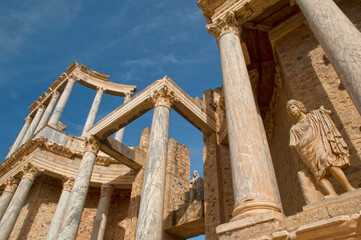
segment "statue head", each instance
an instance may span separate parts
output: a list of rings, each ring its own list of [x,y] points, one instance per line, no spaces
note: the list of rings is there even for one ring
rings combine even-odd
[[[307,112],[307,110],[304,105],[300,101],[292,99],[287,102],[287,107],[288,113],[292,118],[299,119],[302,114],[306,114]]]
[[[193,176],[194,178],[199,177],[198,171],[194,170],[193,172]]]

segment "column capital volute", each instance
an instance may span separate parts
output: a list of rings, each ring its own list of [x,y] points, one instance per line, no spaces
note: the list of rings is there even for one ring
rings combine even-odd
[[[238,37],[240,36],[241,28],[237,21],[236,17],[234,12],[228,12],[222,19],[218,19],[214,22],[205,26],[208,30],[208,33],[212,34],[216,39],[218,39],[222,36],[227,33],[232,33],[236,35]]]
[[[37,175],[38,175],[38,171],[33,165],[29,164],[28,164],[23,167],[23,174],[22,179],[28,179],[32,181],[34,181]]]
[[[64,175],[63,180],[63,191],[67,191],[71,192],[71,191],[73,187],[74,182],[74,178],[72,177],[65,177]]]
[[[25,119],[25,122],[29,124],[31,123],[33,118],[31,116],[27,116]]]
[[[114,188],[111,184],[107,183],[108,184],[103,184],[101,187],[101,197],[110,197],[112,194],[114,190]]]
[[[56,90],[53,90],[52,92],[52,96],[50,97],[57,99],[60,97],[60,92]]]
[[[99,152],[100,144],[98,139],[93,135],[91,135],[91,136],[85,139],[85,152],[92,152],[96,154]]]
[[[176,97],[174,92],[172,91],[165,85],[159,89],[155,90],[147,99],[153,103],[155,107],[160,106],[165,106],[169,108],[171,107],[171,105],[180,100]],[[169,79],[166,75],[162,80],[162,81],[166,81]]]
[[[6,185],[4,191],[8,192],[15,193],[15,191],[18,185],[19,181],[20,180],[13,178],[15,177],[9,177],[6,181]]]

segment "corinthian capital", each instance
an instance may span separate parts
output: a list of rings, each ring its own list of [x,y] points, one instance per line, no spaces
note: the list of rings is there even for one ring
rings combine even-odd
[[[148,98],[152,103],[156,106],[162,105],[170,108],[173,103],[177,101],[179,101],[179,99],[175,97],[175,95],[173,91],[169,90],[167,86],[163,86],[163,87],[159,89],[154,91]],[[165,81],[169,79],[166,75],[163,79]]]
[[[95,136],[91,135],[90,137],[86,139],[85,144],[86,144],[85,147],[85,151],[89,152],[93,152],[93,153],[97,154],[99,150],[100,144],[98,140]]]
[[[76,82],[80,79],[74,74],[71,74],[68,76],[69,80],[69,81]]]
[[[65,190],[70,192],[72,190],[74,182],[74,178],[70,177],[71,178],[64,177],[63,182],[63,191]]]
[[[6,186],[4,191],[5,191],[9,192],[14,193],[17,187],[19,181],[13,177],[9,177],[6,182]]]
[[[30,164],[28,164],[24,166],[23,170],[23,174],[22,179],[28,179],[34,181],[35,177],[37,176],[38,172],[36,168]]]
[[[60,92],[56,90],[55,89],[52,93],[52,98],[58,99],[60,95]]]
[[[236,19],[234,12],[228,12],[224,18],[222,19],[218,19],[213,23],[206,25],[207,30],[208,28],[208,33],[214,35],[216,39],[218,39],[223,35],[227,33],[233,33],[238,36],[239,36],[240,32],[240,27]]]
[[[26,123],[30,124],[32,121],[32,117],[28,116],[25,118]]]
[[[111,184],[103,184],[101,187],[101,197],[110,197],[112,195],[114,188]]]
[[[43,111],[45,108],[45,106],[41,103],[39,103],[38,106],[38,110]]]

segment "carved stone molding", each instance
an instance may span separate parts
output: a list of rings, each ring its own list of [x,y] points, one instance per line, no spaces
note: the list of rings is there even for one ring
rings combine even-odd
[[[34,180],[38,173],[38,171],[33,165],[29,164],[28,164],[23,167],[23,174],[22,179],[28,179],[32,181],[34,181]]]
[[[30,124],[32,121],[32,117],[28,116],[25,118],[26,123]]]
[[[64,177],[63,182],[63,191],[65,190],[70,192],[72,190],[74,182],[74,178],[73,177],[67,178],[69,177]]]
[[[235,14],[234,12],[228,12],[224,18],[220,19],[218,19],[213,23],[206,25],[207,30],[208,28],[208,33],[214,35],[216,39],[218,39],[223,35],[227,33],[233,33],[237,36],[239,37],[240,33],[240,27],[236,19]]]
[[[114,190],[114,187],[110,184],[103,184],[101,187],[101,197],[110,197],[112,194]]]
[[[6,182],[6,186],[4,191],[11,192],[11,193],[15,193],[15,191],[18,185],[19,180],[14,178],[15,177],[9,177]]]
[[[69,158],[74,154],[71,150],[63,146],[52,141],[49,140],[43,143],[44,148],[51,152],[55,153],[62,156]]]
[[[100,156],[98,155],[95,162],[96,165],[105,166],[109,166],[110,164],[111,158],[106,156]]]
[[[58,99],[60,95],[60,92],[56,90],[55,89],[52,93],[52,98]]]
[[[167,86],[165,86],[160,89],[153,92],[148,98],[152,103],[156,106],[162,105],[170,108],[173,103],[180,100],[177,97],[176,99],[174,92],[169,90]]]
[[[96,154],[99,152],[100,145],[99,140],[93,135],[88,138],[86,138],[85,143],[85,152],[92,152]]]

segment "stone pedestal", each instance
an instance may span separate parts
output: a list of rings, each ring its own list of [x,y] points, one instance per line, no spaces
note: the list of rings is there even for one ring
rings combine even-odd
[[[87,130],[93,126],[99,107],[102,97],[104,93],[104,89],[103,88],[99,88],[97,91],[96,95],[93,102],[84,127],[82,134],[82,137],[86,132]]]
[[[225,99],[228,134],[231,161],[232,177],[235,205],[232,221],[245,217],[255,215],[269,211],[282,212],[280,198],[272,161],[263,125],[259,118],[256,104],[254,98],[239,38],[239,27],[233,13],[228,13],[224,20],[219,20],[207,26],[209,32],[217,38],[220,52],[222,68]]]
[[[122,128],[115,133],[115,137],[114,138],[118,141],[122,143],[124,135],[124,132],[125,128]],[[123,104],[129,101],[131,97],[131,95],[129,94],[127,94],[124,99],[124,100]]]
[[[71,192],[66,210],[64,215],[65,217],[62,224],[58,239],[67,240],[76,239],[77,231],[80,223],[83,210],[88,190],[90,183],[91,177],[97,154],[99,150],[99,142],[95,137],[91,136],[88,140],[87,138],[86,147],[74,184],[73,188]]]
[[[151,98],[155,105],[150,137],[149,146],[144,179],[141,198],[136,237],[137,240],[158,240],[162,239],[163,225],[164,193],[165,195],[165,178],[167,157],[169,122],[170,108],[172,99],[171,94],[165,86],[164,88],[156,92]]]
[[[31,123],[32,119],[32,118],[28,116],[28,117],[25,118],[25,125],[24,123],[23,127],[20,132],[11,148],[7,156],[8,157],[17,150],[29,127]]]
[[[60,93],[59,92],[55,90],[52,94],[51,100],[50,101],[36,129],[35,132],[39,130],[46,125],[48,121],[56,103],[60,95]]]
[[[26,141],[32,137],[44,112],[44,105],[40,104],[39,103],[37,111],[34,118],[29,127],[23,139],[22,140],[21,145],[25,143]]]
[[[69,79],[67,84],[64,90],[61,95],[61,96],[49,121],[49,124],[56,126],[58,122],[65,107],[70,95],[73,88],[77,80],[78,79],[74,76],[69,76]]]
[[[17,187],[17,185],[18,181],[17,181],[12,177],[10,177],[7,181],[7,183],[5,189],[0,198],[0,220],[1,220],[12,198]]]
[[[361,34],[351,21],[349,20],[332,0],[296,0],[296,1],[307,21],[315,36],[320,43],[328,58],[338,75],[342,84],[349,94],[359,113],[361,114]]]
[[[74,181],[74,179],[70,178],[71,179],[66,179],[66,180],[63,185],[63,189],[55,212],[50,226],[48,232],[46,239],[47,240],[56,240],[64,217],[65,212],[68,202],[73,185]]]
[[[23,205],[27,197],[35,178],[37,174],[37,170],[33,167],[27,165],[24,169],[24,174],[14,195],[7,209],[4,214],[2,219],[0,222],[0,240],[7,240],[14,226]]]
[[[91,238],[91,240],[102,240],[104,237],[105,230],[107,221],[108,213],[111,197],[114,189],[110,184],[106,184],[101,186],[101,197],[99,201],[97,212],[94,222],[93,227]]]

